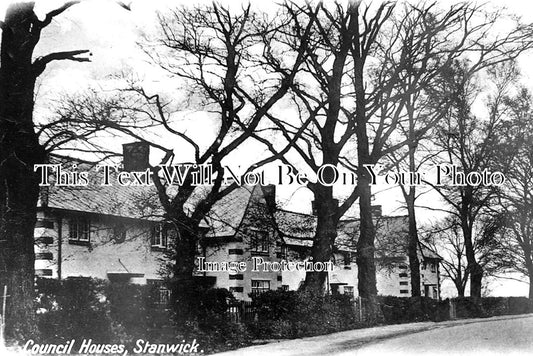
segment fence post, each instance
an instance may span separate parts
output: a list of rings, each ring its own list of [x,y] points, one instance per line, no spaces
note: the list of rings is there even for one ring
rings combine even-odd
[[[7,289],[7,285],[4,285],[3,292],[2,313],[0,317],[0,351],[1,351],[6,349],[5,338],[5,319],[6,309]]]
[[[357,299],[358,303],[359,315],[359,321],[362,322],[363,320],[363,316],[362,303],[362,299],[359,295]]]
[[[456,313],[456,306],[455,302],[450,299],[449,302],[450,309],[449,318],[453,320],[457,318]]]

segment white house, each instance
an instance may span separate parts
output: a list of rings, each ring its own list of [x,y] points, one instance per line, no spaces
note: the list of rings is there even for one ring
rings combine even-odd
[[[155,194],[154,187],[103,186],[96,184],[78,187],[53,185],[43,188],[38,208],[38,221],[35,229],[36,275],[51,278],[90,277],[135,283],[157,285],[165,295],[160,269],[168,241],[160,216],[145,213],[140,203],[146,196]],[[269,290],[284,289],[297,290],[305,277],[305,271],[254,270],[253,262],[307,261],[316,225],[316,216],[275,209],[275,186],[244,186],[235,190],[216,203],[206,220],[205,243],[199,246],[197,278],[214,287],[227,288],[239,299],[248,300],[251,294]],[[406,217],[387,217],[376,215],[377,238],[378,292],[384,295],[410,296],[410,282],[405,249],[407,222]],[[341,220],[332,263],[335,267],[328,273],[327,288],[329,292],[357,295],[357,267],[355,263],[355,246],[358,234],[358,220]],[[422,268],[422,289],[426,296],[439,298],[439,256],[421,244],[419,252]],[[246,268],[240,270],[226,267],[243,263]],[[219,269],[206,268],[206,264]]]

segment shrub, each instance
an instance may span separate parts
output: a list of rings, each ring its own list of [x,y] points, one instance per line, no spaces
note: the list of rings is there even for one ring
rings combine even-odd
[[[254,297],[253,301],[258,311],[258,321],[249,323],[250,328],[256,337],[263,338],[288,338],[317,335],[344,330],[355,327],[355,308],[353,300],[349,297],[344,295],[333,295],[319,296],[304,292],[284,291],[270,291]]]
[[[284,291],[280,290],[276,291],[272,290],[252,296],[253,303],[256,307],[259,320],[277,320],[286,319],[295,311],[295,307],[298,301],[298,297],[296,291]]]
[[[392,324],[425,321],[440,321],[448,319],[449,315],[449,306],[447,301],[440,301],[425,297],[414,297],[408,298],[404,297],[382,296],[378,298],[385,324]]]
[[[456,304],[456,318],[473,318],[486,317],[487,315],[482,307],[481,299],[470,297],[458,297],[451,300]]]
[[[203,293],[199,293],[198,298],[198,315],[200,318],[204,318],[213,314],[220,316],[225,316],[229,306],[236,301],[232,293],[226,289],[222,288],[212,288],[203,291]]]
[[[528,313],[533,311],[533,305],[531,301],[527,298],[525,297],[508,297],[508,314],[523,314]]]
[[[483,309],[488,316],[496,316],[508,314],[508,302],[507,298],[499,297],[486,297],[481,299],[481,305]]]
[[[173,338],[174,332],[171,327],[172,323],[171,313],[161,305],[155,305],[154,294],[151,286],[145,285],[137,285],[126,283],[110,283],[106,289],[109,303],[110,315],[113,321],[113,325],[115,337],[115,342],[130,344],[139,338],[147,338],[154,342],[159,342],[168,341]]]
[[[108,313],[108,307],[105,295],[105,283],[99,280],[86,278],[74,278],[61,281],[43,278],[37,280],[36,287],[38,296],[36,301],[38,326],[40,330],[42,340],[51,343],[58,343],[73,339],[92,339],[96,342],[106,343],[111,341],[111,320]]]
[[[249,344],[252,338],[251,334],[246,325],[234,322],[229,319],[227,313],[229,307],[236,302],[232,293],[224,288],[199,289],[194,292],[197,294],[195,318],[188,321],[185,328],[180,328],[188,339],[198,338],[205,345],[204,352],[215,352],[224,350],[237,348]]]

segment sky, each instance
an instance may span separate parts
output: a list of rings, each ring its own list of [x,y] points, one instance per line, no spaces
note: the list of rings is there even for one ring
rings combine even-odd
[[[51,63],[39,79],[35,118],[45,121],[50,112],[51,103],[63,94],[71,94],[88,87],[99,88],[106,88],[113,86],[115,79],[111,76],[120,71],[131,71],[140,72],[154,85],[169,85],[165,76],[147,63],[147,58],[137,45],[143,35],[152,33],[157,22],[156,11],[187,3],[186,1],[157,0],[147,1],[143,0],[123,1],[130,6],[131,11],[127,11],[114,1],[108,0],[85,0],[69,9],[53,20],[52,24],[45,29],[35,53],[36,57],[52,52],[81,49],[89,49],[91,53],[91,63],[83,63],[64,61]],[[293,186],[278,186],[278,194],[287,209],[310,212],[311,193],[305,188],[297,189]],[[401,194],[399,190],[385,186],[378,188],[374,204],[382,204],[384,214],[389,215],[405,214],[400,208]],[[522,17],[523,21],[533,21],[533,2],[516,1],[486,1],[488,7],[505,5],[510,12]],[[500,282],[494,283],[493,294],[508,294],[527,295],[527,284]],[[37,0],[36,13],[40,16],[64,3],[60,0]],[[533,68],[530,64],[532,56],[525,56],[520,62],[525,81],[530,83],[533,78]],[[267,11],[272,11],[274,2],[266,0],[250,1],[254,7],[258,7]],[[189,127],[190,134],[201,136],[205,131],[202,125]],[[419,210],[422,221],[430,222],[434,215],[426,211]],[[11,1],[2,0],[0,4],[0,18],[4,17],[5,9]],[[241,6],[238,1],[220,1],[231,6]],[[123,142],[109,142],[117,150]],[[438,201],[437,195],[430,195],[427,201]],[[199,0],[194,3],[210,3],[210,1]],[[446,5],[451,1],[443,1]]]

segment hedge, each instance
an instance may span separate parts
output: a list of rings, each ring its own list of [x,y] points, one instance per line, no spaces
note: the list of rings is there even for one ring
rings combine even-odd
[[[454,304],[457,318],[485,317],[533,312],[533,305],[529,299],[521,297],[457,298],[441,301],[423,297],[403,297],[379,296],[376,300],[380,314],[377,319],[370,322],[359,321],[355,301],[346,295],[332,295],[318,296],[303,292],[287,291],[269,291],[252,297],[256,317],[249,321],[235,323],[228,316],[228,307],[236,302],[232,293],[225,289],[200,289],[195,292],[194,317],[179,325],[171,309],[154,305],[153,292],[150,287],[85,278],[75,278],[65,280],[37,279],[37,319],[41,343],[61,343],[73,339],[93,339],[93,343],[117,343],[130,345],[140,338],[156,343],[174,342],[194,338],[202,341],[205,353],[230,349],[250,344],[252,339],[291,338],[318,335],[378,324],[391,324],[426,321],[441,321],[450,319],[450,306]]]

